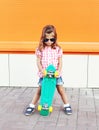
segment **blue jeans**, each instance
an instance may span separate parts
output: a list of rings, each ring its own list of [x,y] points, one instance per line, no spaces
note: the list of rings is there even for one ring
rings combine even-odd
[[[58,77],[57,79],[56,77],[56,85],[63,85],[64,83],[62,77]],[[38,84],[40,86],[41,86],[43,78],[40,78]]]

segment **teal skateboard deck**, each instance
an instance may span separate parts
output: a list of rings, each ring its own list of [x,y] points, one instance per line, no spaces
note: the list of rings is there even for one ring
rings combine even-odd
[[[53,65],[49,65],[46,69],[46,75],[43,79],[41,89],[40,104],[38,107],[38,111],[40,111],[40,115],[45,116],[49,115],[50,112],[52,112],[52,108],[53,110],[52,105],[53,99],[56,87],[56,81],[55,74],[56,70],[54,66]]]

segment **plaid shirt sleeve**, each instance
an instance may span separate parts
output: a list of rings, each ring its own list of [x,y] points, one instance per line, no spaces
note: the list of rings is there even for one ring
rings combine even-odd
[[[62,57],[63,53],[63,51],[64,50],[60,49],[58,51],[58,56],[59,58]]]
[[[37,48],[35,53],[37,57],[38,56],[41,56],[41,51]]]

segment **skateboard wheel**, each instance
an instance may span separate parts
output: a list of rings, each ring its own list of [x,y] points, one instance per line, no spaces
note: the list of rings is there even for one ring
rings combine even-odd
[[[55,71],[54,75],[56,78],[59,74],[59,72],[57,71]]]
[[[42,107],[40,104],[38,107],[38,111],[41,111]]]
[[[44,77],[45,76],[47,75],[47,71],[45,69],[43,73],[44,73]]]
[[[49,112],[52,112],[53,111],[53,107],[51,105],[49,108]]]

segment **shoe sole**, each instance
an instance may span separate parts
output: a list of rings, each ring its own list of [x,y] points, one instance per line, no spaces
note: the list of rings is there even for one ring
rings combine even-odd
[[[34,110],[30,113],[32,114],[24,113],[26,117],[27,116],[32,115],[33,114],[35,110]]]
[[[72,113],[67,112],[69,113],[67,113],[65,112],[66,115],[72,115]]]

